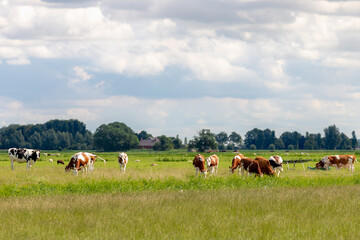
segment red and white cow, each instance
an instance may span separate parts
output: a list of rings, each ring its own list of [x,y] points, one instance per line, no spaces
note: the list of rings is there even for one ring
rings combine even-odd
[[[120,173],[122,170],[123,168],[123,173],[125,173],[126,166],[128,162],[128,155],[126,153],[122,152],[120,154],[119,152],[118,159],[119,164],[120,168]]]
[[[268,159],[265,158],[260,156],[258,156],[254,159],[257,161],[258,161],[260,168],[262,173],[267,175],[274,176],[275,174],[275,172],[274,172]]]
[[[215,154],[212,155],[206,159],[207,167],[209,172],[213,175],[216,173],[217,173],[218,166],[219,162],[219,157]]]
[[[277,155],[273,155],[275,156],[271,156],[269,159],[270,164],[276,173],[278,177],[280,174],[280,172],[283,172],[283,161],[282,157],[281,157]]]
[[[316,164],[316,167],[317,169],[322,168],[326,168],[324,169],[328,170],[329,166],[332,166],[336,168],[336,169],[343,168],[347,168],[353,172],[355,171],[355,167],[354,164],[356,160],[356,156],[354,155],[330,155],[321,159],[321,161]]]
[[[36,160],[40,158],[40,150],[27,149],[21,148],[10,148],[8,151],[8,155],[11,162],[11,166],[13,171],[14,169],[14,162],[24,163],[24,162],[28,163],[26,165],[26,170],[31,170],[31,166],[36,162]]]
[[[85,171],[86,173],[89,167],[89,171],[92,172],[94,169],[94,165],[97,155],[92,154],[87,152],[81,152],[74,154],[71,158],[71,159],[69,163],[65,168],[65,171],[69,171],[72,169],[74,170],[74,174],[78,175],[78,171],[81,170],[85,169]]]
[[[199,170],[205,177],[207,173],[207,170],[205,168],[205,159],[203,155],[199,154],[195,156],[193,160],[193,165],[195,169],[196,173],[196,175],[197,177]]]
[[[244,158],[244,155],[240,154],[238,154],[235,156],[234,157],[232,161],[232,166],[229,167],[231,172],[234,173],[234,171],[236,168],[240,168],[238,169],[240,175],[241,165],[241,159]]]
[[[244,171],[247,171],[250,176],[252,172],[253,174],[254,172],[257,176],[261,176],[263,175],[261,171],[259,163],[255,160],[250,158],[245,157],[241,154],[239,154],[234,157],[232,161],[232,165],[230,168],[231,172],[235,172],[233,171],[237,168],[239,168],[239,174],[244,175]]]

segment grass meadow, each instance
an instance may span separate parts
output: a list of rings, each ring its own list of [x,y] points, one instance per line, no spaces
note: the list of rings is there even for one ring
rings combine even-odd
[[[128,152],[129,161],[125,175],[120,173],[117,161],[117,153],[95,153],[107,160],[106,164],[96,160],[94,173],[81,173],[77,176],[64,171],[64,165],[57,165],[55,160],[62,159],[67,163],[75,152],[59,152],[60,156],[41,156],[41,160],[36,162],[31,171],[27,172],[25,164],[15,164],[15,171],[11,170],[10,162],[4,150],[0,155],[0,219],[2,227],[0,231],[0,239],[158,239],[290,239],[359,239],[360,233],[357,221],[360,216],[360,172],[358,168],[353,174],[347,170],[308,170],[308,166],[314,167],[316,162],[326,155],[332,154],[346,154],[343,152],[310,151],[308,156],[295,151],[287,153],[283,152],[256,151],[256,155],[267,157],[273,154],[279,154],[285,159],[312,159],[310,163],[305,163],[305,172],[302,164],[284,166],[284,171],[279,178],[266,176],[262,178],[244,177],[229,174],[229,167],[234,153],[219,153],[220,161],[218,174],[214,177],[194,177],[195,172],[191,162],[196,153],[176,151],[165,152],[133,151]],[[254,157],[254,151],[243,151],[244,156]],[[359,167],[359,163],[355,163],[355,169]],[[49,163],[50,157],[55,163]]]

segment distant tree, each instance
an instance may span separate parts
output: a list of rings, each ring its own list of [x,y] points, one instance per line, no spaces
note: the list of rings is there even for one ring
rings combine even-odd
[[[154,149],[152,150],[159,151],[161,150],[161,146],[160,142],[156,142],[153,146],[152,148]]]
[[[208,149],[216,149],[217,147],[215,136],[215,134],[211,133],[210,130],[204,129],[202,129],[202,130],[198,132],[198,136],[194,136],[194,139],[189,142],[189,144],[188,148],[196,148],[198,151],[203,152]]]
[[[275,144],[270,144],[268,148],[270,149],[268,150],[274,151],[275,149]]]
[[[264,149],[265,137],[264,132],[261,130],[257,128],[255,128],[252,130],[247,132],[245,136],[245,145],[247,149],[251,149],[250,148],[251,145],[255,145],[257,149]]]
[[[251,144],[249,148],[251,150],[256,150],[257,149],[255,144]]]
[[[226,148],[224,144],[218,144],[218,150],[220,151],[224,151]]]
[[[172,142],[174,149],[181,149],[183,146],[182,142],[178,135],[177,136],[177,137],[172,139]]]
[[[304,149],[311,149],[309,150],[319,149],[319,147],[318,147],[316,139],[317,135],[315,134],[307,134],[307,138],[304,144]]]
[[[356,149],[358,146],[358,140],[356,136],[355,131],[352,131],[351,145],[353,149]]]
[[[174,148],[172,141],[169,137],[167,137],[164,135],[161,136],[157,138],[160,140],[160,150],[163,151],[169,150]]]
[[[325,136],[324,141],[325,139],[325,144],[326,148],[330,150],[334,150],[339,146],[340,142],[340,134],[339,129],[334,125],[332,125],[324,129]]]
[[[237,132],[232,132],[229,136],[229,138],[228,138],[231,144],[232,142],[235,146],[236,147],[241,147],[242,143],[242,139],[240,135],[241,134],[235,133]]]
[[[135,135],[137,136],[139,141],[142,139],[148,139],[150,137],[154,137],[152,135],[148,133],[144,130],[143,130],[138,134]]]
[[[123,123],[118,122],[114,122],[109,124],[103,124],[97,128],[94,134],[94,144],[98,149],[102,149],[105,151],[117,151],[121,150],[125,151],[133,148],[137,148],[139,141],[132,129]]]
[[[279,150],[284,149],[285,149],[285,146],[281,138],[277,138],[275,141],[275,145],[276,149],[281,149]]]
[[[228,140],[228,136],[226,132],[223,131],[221,132],[215,136],[217,142],[221,144],[225,144]]]
[[[294,150],[294,146],[293,145],[289,145],[288,148],[288,150]]]
[[[351,139],[346,136],[346,134],[342,133],[340,135],[340,139],[338,149],[345,150],[350,150],[352,148],[351,146],[352,142]]]
[[[227,150],[234,150],[235,149],[235,145],[233,143],[229,143],[226,147]]]

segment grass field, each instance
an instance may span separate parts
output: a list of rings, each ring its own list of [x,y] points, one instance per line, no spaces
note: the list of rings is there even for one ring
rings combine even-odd
[[[229,175],[229,167],[234,153],[219,153],[220,164],[217,176],[205,178],[195,178],[191,161],[196,153],[190,153],[178,151],[159,153],[144,151],[128,151],[129,161],[126,174],[121,174],[117,162],[117,153],[96,153],[107,160],[106,165],[101,161],[95,162],[95,171],[91,174],[79,173],[78,177],[70,173],[65,173],[64,166],[47,162],[51,157],[53,160],[62,159],[67,163],[74,152],[60,152],[61,156],[44,156],[35,164],[30,172],[26,172],[24,164],[15,164],[15,170],[11,171],[10,162],[5,152],[0,152],[0,220],[3,226],[0,231],[0,239],[169,239],[306,239],[358,239],[360,234],[356,221],[359,217],[360,184],[360,173],[356,170],[354,174],[346,170],[336,170],[324,171],[303,169],[302,164],[284,166],[284,171],[279,178],[269,177],[258,178]],[[295,151],[286,156],[284,151],[272,153],[256,151],[257,155],[268,157],[273,154],[282,155],[284,159],[314,159],[304,165],[313,167],[323,156],[331,154],[345,154],[345,152],[309,152],[310,156],[302,155]],[[253,151],[241,152],[246,156],[254,156]],[[359,168],[359,162],[354,166]],[[151,166],[154,162],[158,166]]]

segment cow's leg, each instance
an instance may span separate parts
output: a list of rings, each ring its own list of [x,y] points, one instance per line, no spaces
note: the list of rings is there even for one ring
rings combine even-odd
[[[126,164],[124,162],[123,169],[124,174],[126,169]]]
[[[11,160],[11,165],[13,171],[14,169],[14,160]]]
[[[28,172],[30,164],[28,160],[26,163],[26,169]]]

